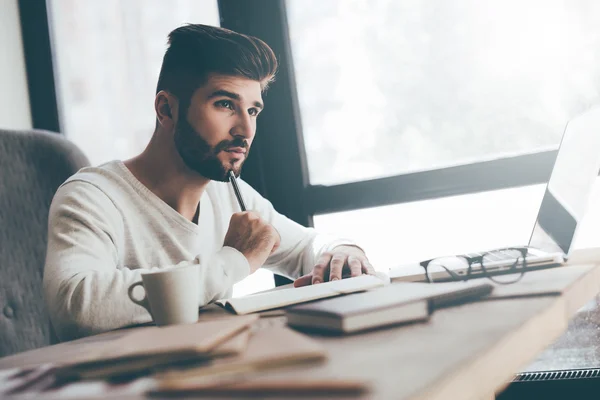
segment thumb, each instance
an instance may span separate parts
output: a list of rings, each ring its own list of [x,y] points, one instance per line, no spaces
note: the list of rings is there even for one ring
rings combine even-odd
[[[300,277],[294,281],[294,287],[300,287],[304,286],[311,285],[312,281],[312,274],[308,274],[301,277]]]
[[[276,241],[275,241],[271,250],[270,254],[272,254],[279,248],[280,244],[280,240],[277,238],[276,237]]]

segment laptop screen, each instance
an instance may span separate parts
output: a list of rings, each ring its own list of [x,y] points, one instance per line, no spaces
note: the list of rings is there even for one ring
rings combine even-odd
[[[574,118],[567,125],[558,152],[554,167],[544,195],[530,241],[530,246],[550,252],[561,252],[568,255],[573,241],[578,223],[582,219],[586,209],[591,191],[600,169],[600,107],[596,107]]]

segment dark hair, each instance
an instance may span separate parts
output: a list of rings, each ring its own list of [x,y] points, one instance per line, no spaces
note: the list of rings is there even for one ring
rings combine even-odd
[[[214,73],[226,75],[245,77],[260,82],[263,90],[267,88],[268,84],[273,80],[277,69],[277,60],[273,51],[267,44],[258,38],[237,33],[223,28],[196,24],[188,24],[171,31],[168,41],[169,46],[164,56],[156,91],[165,90],[176,96],[180,101],[182,108],[187,109],[193,92],[205,83],[209,74]]]

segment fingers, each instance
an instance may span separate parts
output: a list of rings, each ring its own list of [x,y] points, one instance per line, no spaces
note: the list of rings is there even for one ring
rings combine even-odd
[[[242,253],[249,262],[252,273],[265,264],[270,255],[274,253],[280,246],[281,238],[279,232],[271,225],[266,221],[261,218],[259,214],[253,211],[242,212],[234,213],[231,217],[229,226],[223,242],[223,246],[228,246],[236,249]]]
[[[297,279],[294,283],[295,288],[311,284],[318,284],[323,282],[339,280],[348,277],[357,277],[363,274],[376,275],[375,270],[366,257],[362,256],[350,255],[345,252],[337,252],[333,253],[323,253],[315,265],[311,274],[305,275]]]
[[[365,260],[362,260],[362,273],[370,275],[376,275],[376,272],[374,268],[367,259],[363,259]]]
[[[325,273],[329,270],[329,265],[332,258],[332,253],[324,253],[319,259],[318,263],[314,267],[312,273],[312,284],[316,284],[324,282]]]
[[[234,212],[231,216],[232,219],[240,219],[244,218],[248,220],[255,220],[260,219],[260,215],[257,212],[253,211],[245,211],[241,212]]]
[[[347,258],[346,254],[340,253],[335,253],[331,258],[330,264],[330,268],[329,281],[339,280],[342,279],[342,271]]]
[[[298,287],[307,286],[312,284],[312,273],[311,273],[298,278],[294,281],[294,287]]]
[[[351,277],[354,277],[362,275],[362,264],[361,260],[353,256],[349,256],[347,260],[348,265],[351,273]]]

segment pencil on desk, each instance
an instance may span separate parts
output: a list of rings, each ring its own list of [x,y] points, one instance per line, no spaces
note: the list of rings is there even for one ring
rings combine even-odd
[[[246,211],[246,207],[241,193],[237,184],[237,181],[235,176],[232,170],[230,170],[228,174],[230,183],[232,184],[235,194],[241,209],[242,212]]]

